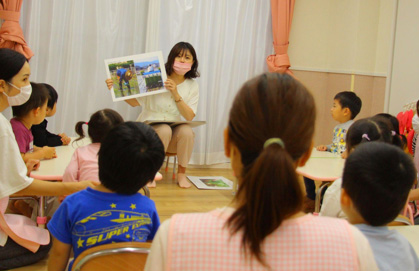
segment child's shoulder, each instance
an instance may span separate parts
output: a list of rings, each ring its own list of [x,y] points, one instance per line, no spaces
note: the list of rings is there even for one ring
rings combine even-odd
[[[11,120],[10,118],[10,122],[13,128],[14,125],[15,126],[22,126],[23,124],[21,121],[16,118],[12,118]]]

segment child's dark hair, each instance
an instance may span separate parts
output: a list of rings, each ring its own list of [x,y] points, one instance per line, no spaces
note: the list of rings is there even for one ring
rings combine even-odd
[[[5,48],[1,48],[0,51],[0,79],[10,82],[10,81],[22,68],[27,60],[25,56],[13,50]]]
[[[124,122],[122,116],[117,112],[111,109],[102,109],[91,115],[89,122],[80,121],[76,123],[75,129],[76,133],[80,136],[76,140],[80,140],[85,137],[83,129],[83,124],[88,124],[88,134],[93,144],[94,143],[100,143],[108,131],[114,127]]]
[[[412,159],[399,148],[385,143],[373,142],[369,144],[362,144],[347,158],[344,169],[342,180],[342,187],[352,200],[356,209],[366,222],[373,226],[382,226],[394,220],[405,205],[410,190],[416,178],[416,170],[414,165]]]
[[[228,137],[230,141],[240,152],[243,169],[239,177],[239,189],[235,199],[239,206],[226,223],[233,234],[238,232],[243,233],[242,242],[242,247],[245,252],[250,251],[250,255],[256,257],[259,262],[265,264],[261,245],[266,237],[278,228],[283,221],[302,209],[303,195],[295,169],[295,162],[309,150],[314,132],[316,110],[313,96],[301,83],[288,75],[275,73],[266,73],[245,83],[236,96],[230,111],[228,126]],[[279,138],[283,145],[274,143],[264,147],[265,142],[272,138]]]
[[[12,106],[12,112],[14,117],[21,118],[27,116],[31,110],[38,109],[36,108],[41,107],[48,101],[49,97],[48,91],[46,87],[42,84],[31,82],[32,90],[30,98],[24,104],[17,106]]]
[[[402,136],[400,135],[399,128],[399,122],[397,118],[390,114],[386,113],[380,113],[374,116],[375,117],[380,117],[389,120],[391,127],[390,126],[392,137],[392,144],[398,146],[403,149],[405,149],[407,145],[407,140],[406,143],[405,143]]]
[[[340,92],[335,95],[334,100],[338,100],[340,104],[342,109],[344,108],[348,108],[350,110],[351,114],[351,119],[353,119],[357,116],[360,111],[362,106],[362,102],[360,98],[353,92],[349,91],[343,91],[345,92]]]
[[[167,75],[171,75],[174,72],[173,67],[174,62],[176,57],[181,54],[185,53],[185,51],[189,50],[193,58],[193,64],[190,71],[187,72],[184,76],[185,78],[190,79],[195,78],[200,76],[199,72],[198,71],[198,61],[196,53],[193,47],[190,43],[186,42],[180,42],[176,44],[175,44],[171,50],[169,54],[168,59],[165,65],[165,70],[166,68]]]
[[[51,109],[53,109],[54,106],[57,102],[58,98],[58,94],[57,92],[51,85],[44,83],[43,85],[48,89],[49,95],[50,96],[48,100],[47,107]]]
[[[383,142],[391,144],[392,140],[391,131],[389,127],[389,121],[381,117],[376,117],[374,118],[370,118],[360,119],[354,122],[350,127],[346,135],[346,147],[349,153],[358,145],[362,143],[376,141]]]
[[[162,165],[165,156],[164,147],[160,139],[154,130],[149,125],[139,122],[127,122],[117,126],[108,132],[102,143],[98,154],[99,174],[99,178],[102,184],[107,188],[117,193],[129,195],[136,193],[149,182],[154,179],[155,175]]]

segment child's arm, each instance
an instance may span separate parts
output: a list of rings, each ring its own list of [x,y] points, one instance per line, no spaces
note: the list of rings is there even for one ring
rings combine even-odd
[[[64,145],[61,139],[61,136],[54,134],[50,132],[46,129],[46,124],[44,119],[44,122],[38,125],[33,125],[31,129],[31,130],[34,140],[33,142],[35,146],[42,147],[47,146],[52,147]]]
[[[60,241],[54,237],[52,237],[53,245],[50,254],[48,262],[48,271],[64,271],[66,268],[69,259],[72,246],[69,244],[64,243]]]
[[[45,159],[50,159],[58,157],[56,155],[55,148],[53,147],[48,147],[46,146],[41,148],[39,147],[34,146],[34,151],[31,153],[26,153],[21,156],[23,156],[23,160],[26,162],[30,159],[40,159],[38,160]]]

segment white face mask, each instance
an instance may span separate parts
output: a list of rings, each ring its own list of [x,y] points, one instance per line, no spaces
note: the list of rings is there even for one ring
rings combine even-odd
[[[7,97],[7,101],[8,99],[9,106],[18,106],[23,104],[27,102],[29,99],[31,95],[32,91],[32,87],[30,84],[26,86],[19,88],[12,84],[8,82],[8,84],[21,91],[20,92],[20,93],[14,96],[9,96],[4,92],[3,92]]]

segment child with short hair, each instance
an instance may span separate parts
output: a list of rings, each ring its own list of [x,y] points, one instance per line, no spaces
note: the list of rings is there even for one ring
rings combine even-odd
[[[163,144],[153,129],[144,123],[126,122],[115,127],[108,133],[102,142],[99,152],[99,177],[101,184],[93,189],[88,189],[67,197],[60,206],[49,223],[48,228],[53,237],[53,245],[50,255],[48,266],[48,271],[65,270],[68,262],[71,248],[73,249],[75,259],[83,251],[94,246],[116,242],[125,242],[132,241],[145,242],[153,239],[159,225],[159,219],[154,202],[137,192],[153,179],[163,162],[165,155]],[[68,270],[71,270],[71,262]]]
[[[393,135],[391,133],[390,122],[386,119],[377,115],[376,117],[357,120],[349,129],[346,138],[346,144],[348,153],[351,153],[359,144],[377,141],[391,144]],[[340,203],[342,180],[340,177],[330,185],[323,196],[323,201],[321,206],[320,215],[323,216],[346,218],[345,214],[342,210]]]
[[[80,147],[75,150],[70,162],[65,171],[63,177],[63,182],[75,182],[81,180],[94,180],[99,181],[98,168],[98,154],[101,142],[109,131],[116,126],[124,122],[122,116],[117,112],[111,109],[104,109],[98,111],[91,115],[89,122],[79,121],[75,126],[75,130],[79,137],[76,141],[83,139],[85,136],[83,129],[83,125],[88,125],[88,134],[92,143],[85,146]]]
[[[376,262],[380,270],[419,270],[419,262],[418,257],[406,238],[396,231],[387,229],[386,224],[394,220],[405,205],[410,190],[416,178],[416,170],[411,158],[399,148],[385,143],[373,142],[369,144],[362,144],[351,153],[346,161],[343,175],[341,205],[349,220],[353,224],[367,237],[373,251]]]
[[[335,95],[331,112],[333,119],[340,123],[334,127],[333,134],[333,140],[331,144],[327,145],[322,145],[315,147],[319,151],[327,151],[339,154],[345,159],[346,153],[346,134],[349,128],[360,111],[362,106],[362,101],[354,92],[348,91],[344,91],[338,93]],[[304,208],[306,212],[310,212],[314,211],[315,189],[316,189],[314,181],[304,176],[304,180],[306,191],[306,197],[304,203]]]
[[[52,133],[47,130],[48,121],[45,118],[44,121],[37,125],[33,125],[31,128],[34,140],[34,145],[40,147],[48,146],[52,147],[64,145],[68,145],[71,140],[65,133],[62,133],[57,135]],[[56,112],[56,108],[58,97],[58,92],[50,85],[45,83],[41,85],[43,85],[46,87],[49,93],[48,103],[47,104],[46,117],[50,117],[54,116]]]
[[[328,151],[340,154],[344,152],[346,148],[346,144],[345,140],[347,131],[352,124],[354,119],[360,111],[362,106],[362,102],[360,98],[353,92],[349,91],[345,91],[339,93],[335,95],[331,112],[333,119],[340,123],[336,126],[335,125],[334,131],[333,142],[328,145],[321,145],[315,148],[319,151]]]
[[[31,82],[32,92],[28,101],[22,105],[16,106],[12,106],[13,117],[10,121],[17,142],[22,156],[25,162],[31,159],[50,159],[56,157],[55,148],[45,146],[41,148],[33,145],[33,137],[31,130],[32,125],[41,123],[45,119],[46,113],[47,103],[49,95],[46,87],[41,84]]]

